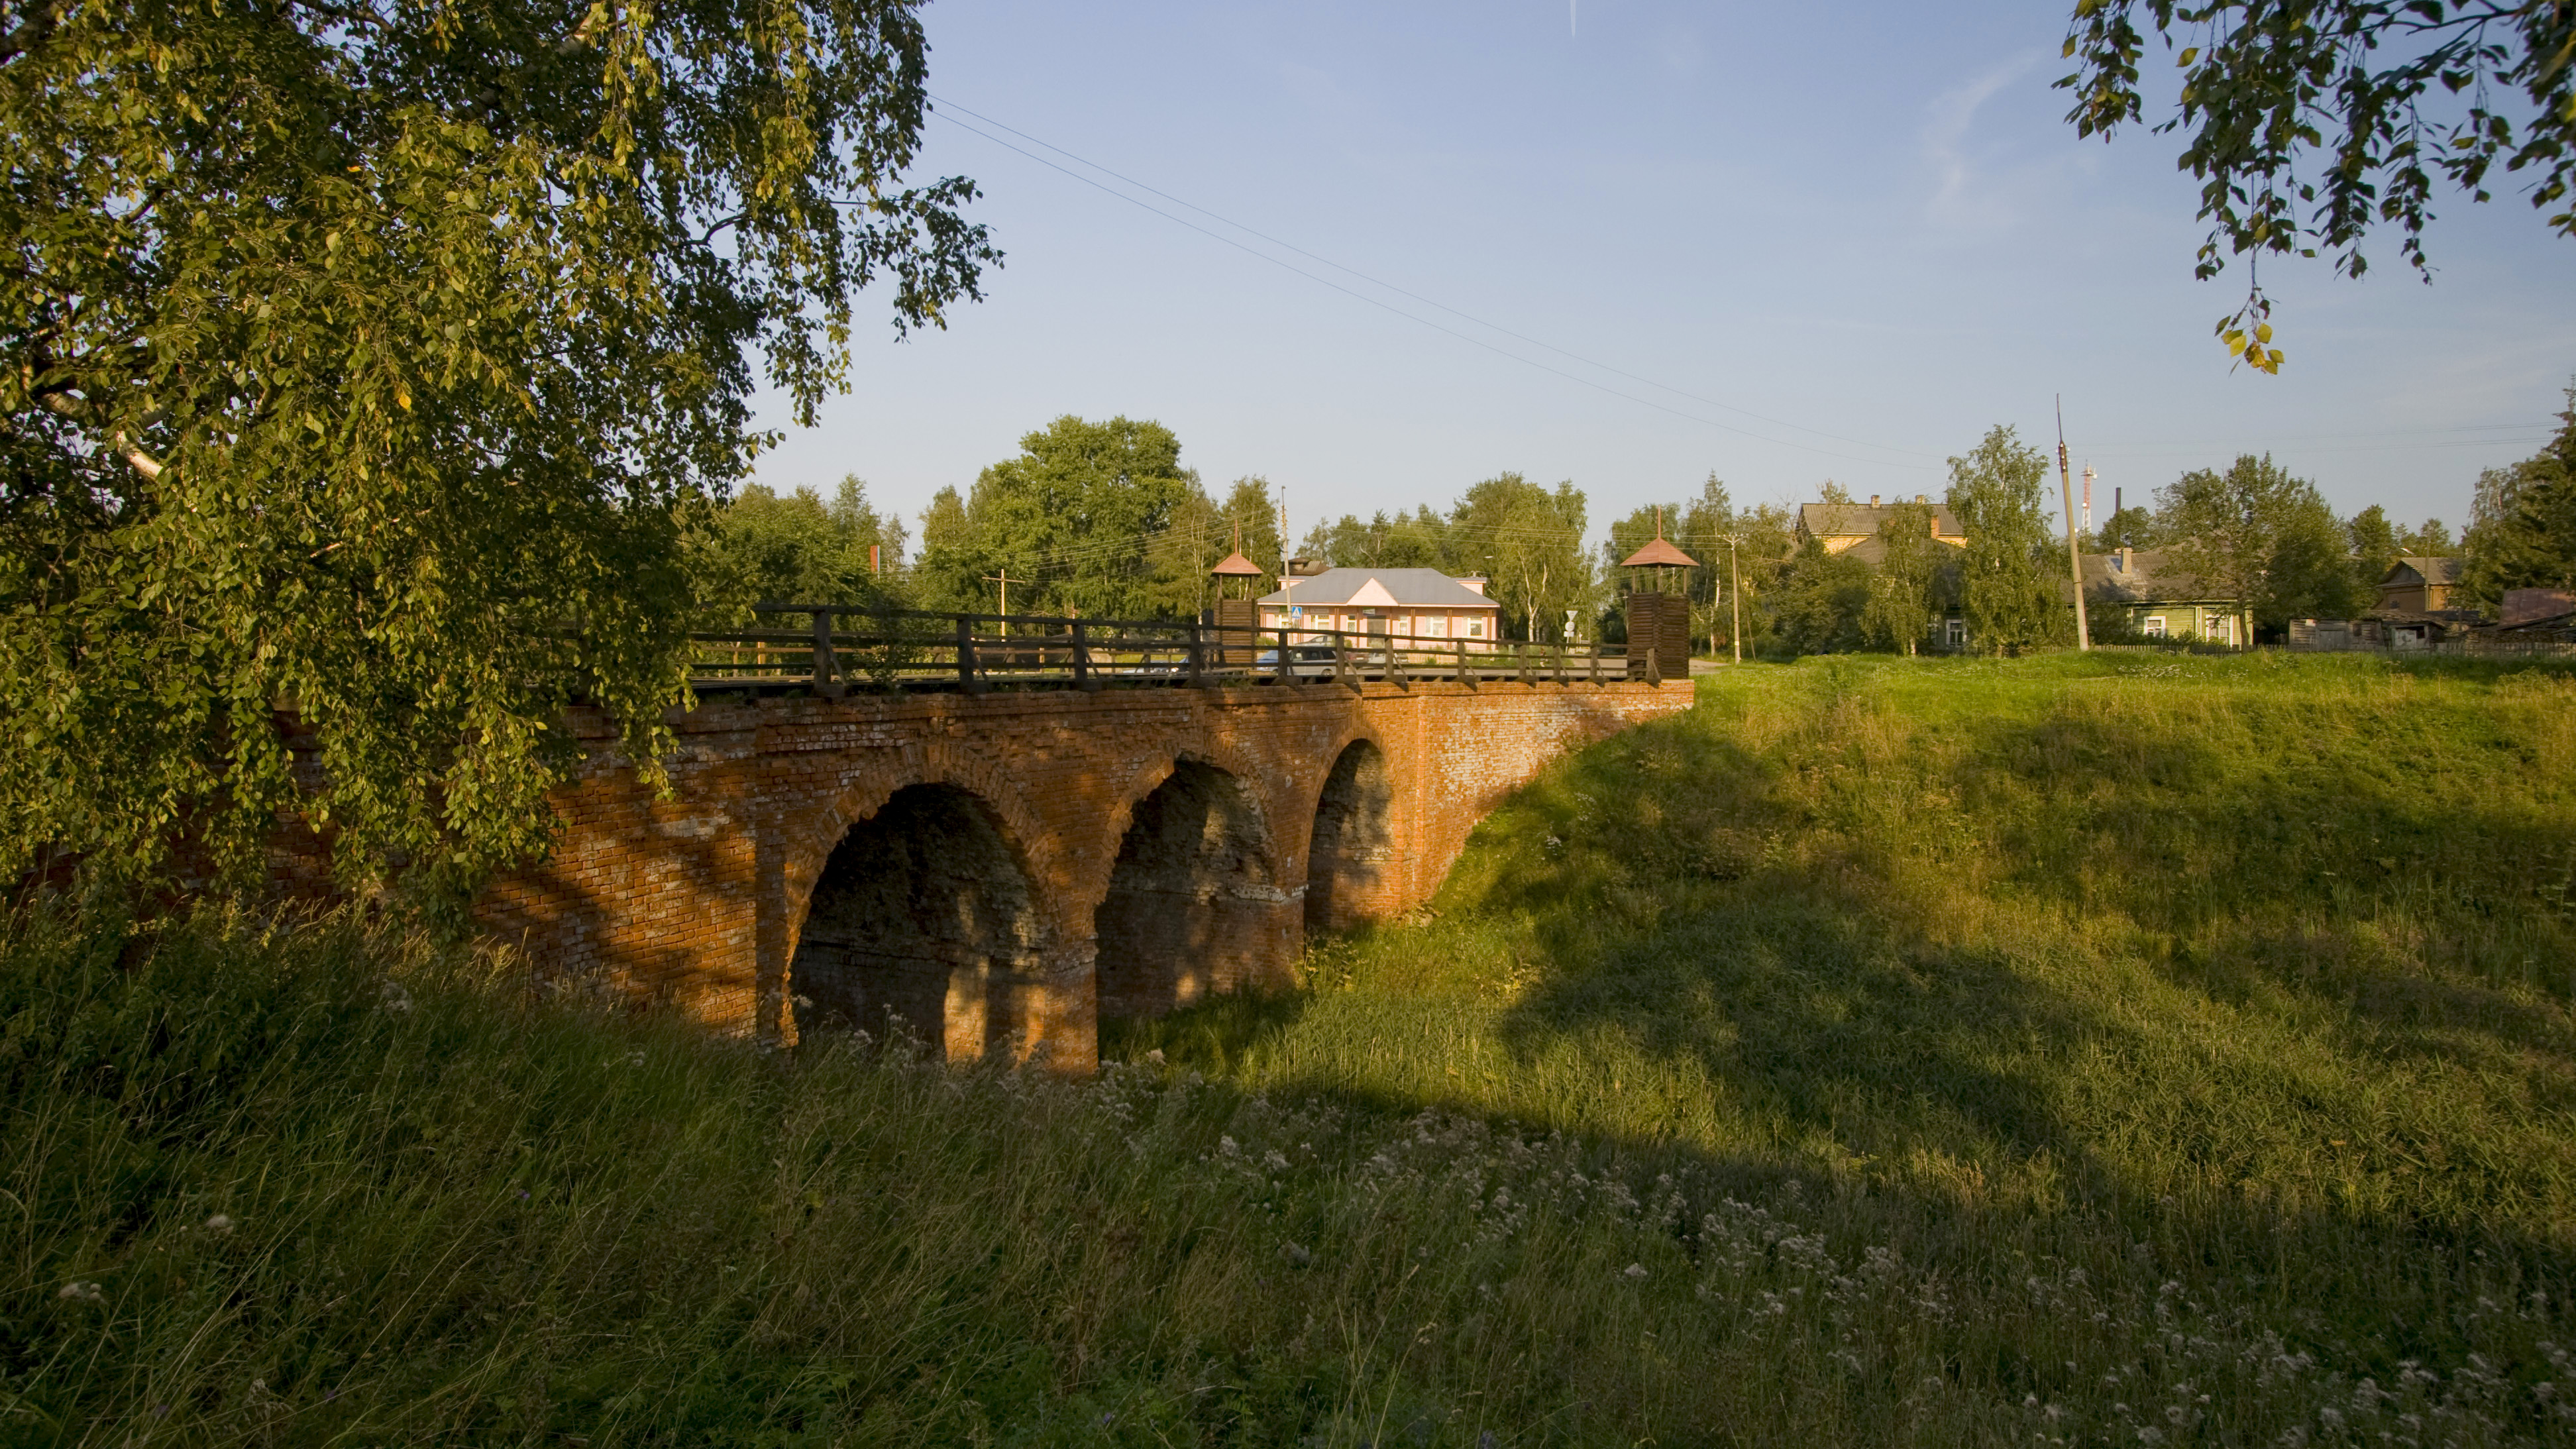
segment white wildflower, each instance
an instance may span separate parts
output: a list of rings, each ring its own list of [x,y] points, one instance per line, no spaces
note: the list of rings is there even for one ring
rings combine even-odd
[[[58,1298],[66,1301],[98,1302],[102,1296],[102,1286],[96,1282],[80,1282],[76,1281],[64,1285],[58,1292]]]
[[[229,1234],[235,1225],[233,1220],[227,1214],[217,1213],[210,1216],[204,1223],[205,1230],[219,1234]]]
[[[410,994],[399,982],[389,979],[382,983],[380,991],[380,1006],[389,1013],[398,1016],[410,1014],[414,1004]]]
[[[1645,1279],[1648,1275],[1648,1270],[1643,1267],[1641,1263],[1632,1263],[1623,1270],[1624,1276],[1633,1279]]]

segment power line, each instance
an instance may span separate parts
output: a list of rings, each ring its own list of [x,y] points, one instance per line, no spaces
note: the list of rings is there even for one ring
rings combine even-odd
[[[1931,450],[1882,444],[1831,433],[1761,414],[1604,363],[1467,312],[1369,274],[1198,205],[963,106],[932,95],[934,101],[1141,190],[1360,280],[1472,323],[1571,360],[1686,399],[1777,426],[1851,445],[1921,458]]]
[[[1379,298],[1373,297],[1294,265],[1282,259],[1166,211],[1017,145],[940,112],[932,112],[950,125],[986,140],[1132,205],[1184,227],[1320,285],[1367,304],[1508,359],[1592,389],[1699,424],[1771,444],[1867,465],[1885,467],[1892,466],[1927,470],[1932,465],[1916,462],[1891,464],[1887,459],[1859,457],[1785,439],[1774,438],[1663,404],[1544,363],[1405,310]],[[1884,446],[1859,442],[1856,446],[1879,447]],[[1777,424],[1797,429],[1796,424]],[[1691,396],[1665,387],[1681,396]],[[1725,404],[1710,404],[1726,408]],[[1798,427],[1798,431],[1813,431]],[[1708,401],[1693,397],[1694,401]],[[1664,385],[1649,383],[1660,388]],[[1730,412],[1742,410],[1729,408]]]

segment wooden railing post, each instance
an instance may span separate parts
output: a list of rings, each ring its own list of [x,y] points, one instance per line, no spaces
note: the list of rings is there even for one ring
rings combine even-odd
[[[979,695],[985,691],[985,684],[978,676],[971,616],[960,614],[956,619],[956,644],[957,666],[962,692],[971,695]]]
[[[1532,685],[1529,655],[1529,647],[1527,641],[1517,641],[1515,645],[1515,662],[1519,682],[1525,685]]]
[[[1203,639],[1202,626],[1194,621],[1188,626],[1187,667],[1186,677],[1191,687],[1202,687],[1207,683],[1205,664],[1203,657]]]
[[[1337,630],[1333,632],[1334,670],[1334,680],[1336,684],[1357,688],[1352,678],[1349,663],[1349,652],[1345,635]]]
[[[1561,686],[1566,683],[1566,653],[1564,641],[1560,640],[1554,645],[1553,658],[1553,671],[1555,683]]]
[[[1662,679],[1657,649],[1650,645],[1646,653],[1646,682],[1654,686],[1659,686]]]
[[[833,644],[832,611],[827,608],[813,612],[813,691],[820,698],[840,698],[846,689],[837,677],[836,662]]]
[[[1394,636],[1388,635],[1387,640],[1387,677],[1401,687],[1409,688],[1409,679],[1405,671],[1404,664]]]
[[[1290,631],[1284,627],[1278,633],[1278,655],[1276,677],[1280,684],[1286,685],[1295,683],[1295,676]]]
[[[1473,689],[1476,682],[1470,672],[1466,642],[1462,639],[1455,642],[1458,681]]]
[[[1071,624],[1072,653],[1071,668],[1073,680],[1078,688],[1088,691],[1097,691],[1102,685],[1092,672],[1088,658],[1086,626],[1078,617]]]
[[[1601,682],[1601,645],[1597,641],[1589,648],[1589,679],[1593,685],[1598,686]]]

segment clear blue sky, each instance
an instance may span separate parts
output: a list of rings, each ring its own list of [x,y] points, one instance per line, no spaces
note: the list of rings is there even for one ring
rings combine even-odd
[[[762,482],[825,490],[847,471],[908,518],[1060,413],[1161,420],[1214,491],[1251,472],[1284,486],[1297,533],[1320,515],[1446,504],[1475,480],[1509,469],[1588,490],[1594,525],[1722,476],[1740,501],[1810,499],[1829,476],[1859,494],[1940,494],[1944,463],[1999,421],[2051,443],[2051,394],[2063,392],[2069,445],[2098,470],[2097,520],[2117,484],[2136,503],[2184,470],[2266,450],[2318,484],[2338,509],[2461,522],[2479,469],[2528,455],[2547,434],[2576,359],[2576,244],[2550,236],[2523,197],[2441,198],[2428,288],[2382,238],[2360,283],[2311,262],[2267,267],[2288,362],[2278,379],[2231,372],[2210,326],[2243,295],[2241,262],[2213,283],[2193,280],[2195,182],[2174,169],[2175,138],[2128,132],[2106,148],[2064,125],[2064,3],[1765,5],[1543,0],[1483,4],[1211,3],[1104,6],[952,0],[927,9],[935,117],[920,174],[971,174],[1007,267],[941,331],[893,343],[881,299],[864,299],[850,392],[761,462]],[[1335,291],[1004,148],[966,124],[1079,172],[1080,164],[966,115],[968,111],[1477,321],[1468,321],[1100,175],[1094,179],[1362,295]]]

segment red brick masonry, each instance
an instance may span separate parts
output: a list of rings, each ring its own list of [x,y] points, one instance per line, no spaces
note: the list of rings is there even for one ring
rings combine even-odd
[[[540,969],[674,1004],[716,1028],[792,1041],[799,1009],[791,969],[818,878],[844,835],[908,786],[942,786],[978,801],[1025,879],[1017,950],[947,994],[946,1018],[934,1027],[951,1058],[1004,1049],[1082,1071],[1097,1061],[1099,921],[1115,917],[1122,950],[1180,952],[1134,1009],[1181,1004],[1204,992],[1287,980],[1303,944],[1314,821],[1337,760],[1360,741],[1378,799],[1376,837],[1329,825],[1322,838],[1365,859],[1313,862],[1328,926],[1403,911],[1435,891],[1479,818],[1562,750],[1691,706],[1689,685],[1508,683],[1145,689],[758,701],[711,705],[679,719],[671,799],[656,799],[603,743],[581,783],[556,800],[568,826],[551,861],[498,882],[478,909],[487,928],[526,947]],[[1187,764],[1200,813],[1208,851],[1225,850],[1226,873],[1197,891],[1131,873],[1119,877],[1122,897],[1170,904],[1101,912],[1139,804]],[[1199,834],[1163,852],[1187,868]],[[586,719],[578,727],[604,742],[605,723]],[[1149,826],[1187,813],[1157,806]]]

